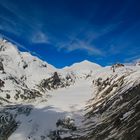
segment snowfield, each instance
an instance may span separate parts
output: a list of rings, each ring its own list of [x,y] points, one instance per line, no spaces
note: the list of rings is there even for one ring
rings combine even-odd
[[[53,91],[49,93],[50,97],[48,98],[47,96],[47,101],[40,102],[34,103],[33,108],[29,116],[25,117],[26,116],[21,116],[17,119],[22,120],[22,122],[18,129],[9,137],[9,140],[13,140],[17,139],[24,140],[30,139],[31,140],[40,140],[42,135],[47,137],[47,136],[51,130],[53,130],[57,129],[56,127],[56,123],[58,119],[62,119],[68,117],[69,117],[75,120],[75,122],[76,126],[80,125],[81,122],[85,113],[84,110],[85,105],[86,107],[86,103],[92,96],[92,91],[91,82],[88,80],[81,79],[73,86],[66,88],[56,90],[58,91]]]

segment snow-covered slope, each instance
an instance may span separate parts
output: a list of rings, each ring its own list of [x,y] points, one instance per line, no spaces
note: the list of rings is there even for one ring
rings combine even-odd
[[[0,88],[1,92],[0,98],[1,96],[2,100],[0,100],[1,103],[10,101],[11,102],[19,102],[23,100],[27,100],[36,98],[37,97],[42,96],[46,90],[48,90],[59,87],[69,86],[70,84],[74,79],[71,78],[70,75],[65,74],[64,76],[56,72],[60,71],[54,67],[46,62],[43,61],[27,52],[20,52],[15,45],[5,40],[0,40],[0,79],[3,84],[2,84]]]
[[[21,115],[16,119],[19,120],[21,124],[17,130],[10,136],[9,140],[13,140],[17,139],[24,140],[28,139],[35,140],[41,140],[41,135],[45,139],[49,140],[49,134],[57,132],[61,130],[62,132],[62,136],[71,136],[74,131],[68,130],[67,128],[63,127],[57,127],[56,123],[57,123],[59,119],[63,120],[64,119],[68,119],[70,118],[72,122],[71,123],[77,127],[80,125],[80,121],[82,121],[84,113],[83,109],[86,104],[86,102],[90,97],[91,99],[92,92],[89,81],[80,80],[78,84],[77,82],[74,86],[68,87],[67,89],[61,88],[63,89],[58,89],[57,91],[49,92],[50,98],[49,96],[48,101],[42,101],[41,103],[40,99],[36,104],[33,104],[31,113],[27,116],[23,115]]]
[[[17,101],[20,98],[32,98],[38,96],[42,95],[41,94],[37,87],[37,86],[41,81],[43,79],[49,78],[56,70],[56,68],[45,62],[44,62],[36,57],[35,57],[28,53],[18,51],[18,50],[16,47],[16,46],[5,40],[0,40],[0,67],[1,65],[0,72],[0,78],[2,82],[3,80],[3,85],[0,89],[2,93],[1,94],[0,96],[5,99],[11,102]],[[24,95],[27,94],[27,96]]]
[[[13,75],[19,78],[25,75],[27,76],[27,80],[32,81],[36,81],[41,79],[47,76],[48,73],[51,73],[57,70],[56,68],[55,68],[51,65],[45,62],[44,62],[38,58],[26,52],[19,52],[17,48],[12,44],[9,42],[5,40],[1,40],[0,43],[0,55],[1,63],[3,63],[4,71],[6,73],[12,74]],[[39,77],[38,75],[39,72]],[[47,74],[46,72],[47,70]]]
[[[140,136],[139,134],[140,130],[139,128],[140,114],[139,106],[140,104],[140,67],[138,66],[123,66],[113,69],[112,71],[112,67],[107,67],[99,71],[94,75],[93,79],[93,86],[94,96],[89,102],[87,106],[87,112],[85,116],[85,120],[82,126],[84,127],[80,130],[83,132],[84,130],[83,136],[82,136],[77,139],[83,140],[87,139],[88,140],[139,140]]]
[[[116,64],[112,66],[102,67],[99,65],[86,60],[82,62],[73,64],[74,65],[61,69],[57,69],[51,65],[28,53],[19,51],[16,46],[5,40],[0,40],[0,105],[1,103],[0,112],[0,140],[13,140],[17,139],[22,140],[139,140],[140,136],[139,134],[140,130],[140,107],[140,68],[139,64],[128,66],[121,64]]]
[[[63,70],[68,73],[72,73],[76,75],[77,77],[82,78],[84,77],[85,78],[92,75],[95,71],[98,71],[96,70],[103,68],[101,66],[95,63],[91,62],[87,60],[84,60],[84,61],[77,63],[74,64],[68,67],[69,66],[64,67]]]

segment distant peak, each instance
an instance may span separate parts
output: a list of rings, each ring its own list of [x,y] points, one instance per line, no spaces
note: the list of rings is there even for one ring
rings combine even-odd
[[[79,71],[83,71],[87,70],[88,71],[101,68],[101,66],[97,64],[87,60],[83,60],[85,61],[78,62],[73,64],[73,65],[65,67],[64,69],[66,70],[70,70],[77,71],[78,70]]]
[[[78,62],[73,64],[72,66],[77,65],[96,65],[100,67],[101,67],[101,66],[93,62],[86,60],[82,60],[84,61]]]
[[[89,64],[96,64],[92,62],[87,60],[84,60],[78,63]]]

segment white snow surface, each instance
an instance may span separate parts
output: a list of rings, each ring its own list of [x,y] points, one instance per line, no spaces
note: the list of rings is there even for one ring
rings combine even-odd
[[[78,63],[72,64],[74,65],[64,67],[62,70],[68,73],[70,73],[71,72],[75,74],[80,78],[84,76],[86,77],[87,75],[91,75],[96,71],[102,68],[101,66],[95,63],[91,62],[87,60],[85,60],[83,61]]]
[[[50,130],[55,130],[56,128],[56,123],[58,119],[62,119],[69,116],[75,120],[76,125],[80,125],[84,113],[84,108],[86,104],[86,103],[92,96],[91,84],[89,80],[85,80],[87,81],[81,79],[79,82],[78,82],[73,86],[67,88],[59,89],[56,91],[49,92],[50,97],[46,99],[49,101],[41,101],[41,100],[36,103],[32,104],[33,105],[33,109],[30,115],[26,117],[25,116],[21,116],[18,118],[20,122],[22,119],[22,122],[18,129],[10,136],[9,140],[16,140],[14,139],[26,140],[30,137],[31,140],[35,139],[36,140],[41,140],[40,137],[42,135],[47,136]],[[44,99],[46,98],[44,95]]]

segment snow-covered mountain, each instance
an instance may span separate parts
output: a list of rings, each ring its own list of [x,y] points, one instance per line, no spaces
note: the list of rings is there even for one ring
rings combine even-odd
[[[57,69],[51,65],[43,61],[27,52],[20,52],[17,48],[16,46],[5,40],[0,40],[0,75],[1,87],[0,85],[1,94],[0,96],[1,98],[0,102],[18,102],[36,98],[37,97],[42,96],[46,90],[50,90],[59,87],[69,86],[74,80],[70,74],[68,74],[62,75],[60,70]]]
[[[68,73],[68,72],[72,72],[76,74],[77,77],[78,75],[79,79],[81,77],[82,79],[83,76],[86,77],[91,75],[96,71],[101,68],[101,66],[95,63],[89,62],[91,61],[84,60],[84,61],[77,63],[74,64],[68,67],[68,66],[63,68],[64,71]]]
[[[13,140],[17,139],[22,140],[140,140],[140,118],[140,67],[139,63],[132,66],[127,66],[119,63],[112,66],[102,67],[99,65],[86,60],[82,62],[76,63],[71,66],[62,69],[58,69],[53,66],[26,52],[20,52],[16,46],[6,40],[2,39],[0,41],[0,102],[1,106],[0,111],[0,140]]]

